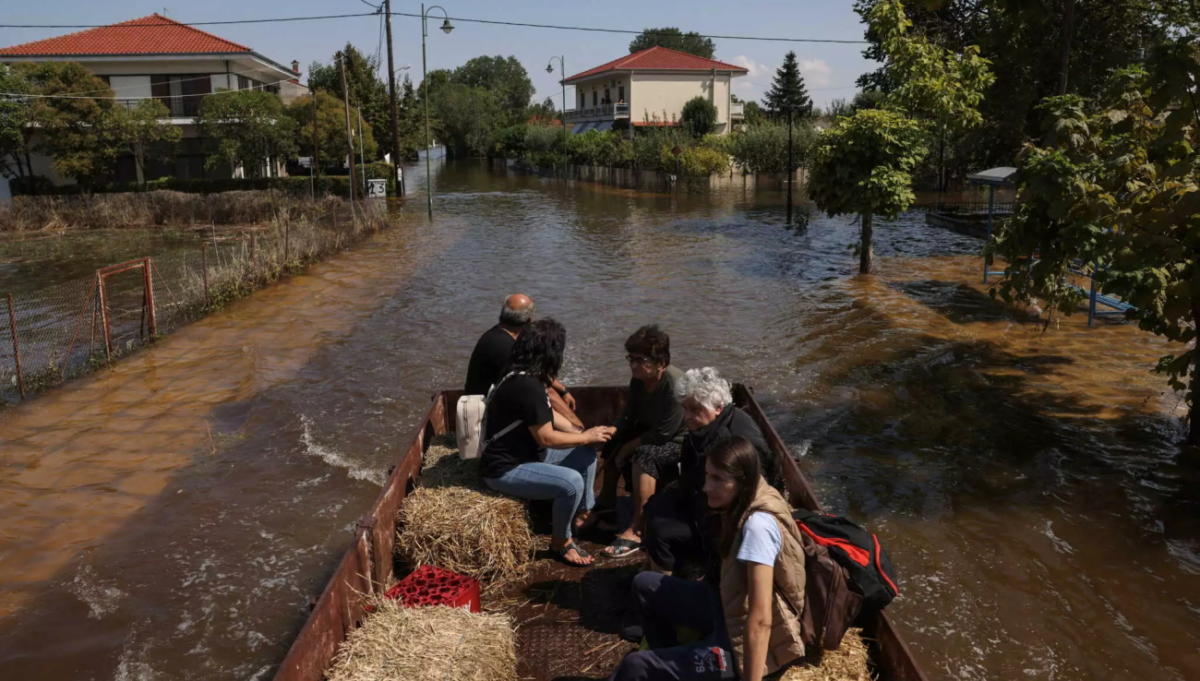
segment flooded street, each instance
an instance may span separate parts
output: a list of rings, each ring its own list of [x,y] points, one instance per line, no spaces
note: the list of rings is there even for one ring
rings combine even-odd
[[[919,213],[876,226],[877,276],[856,278],[858,227],[849,219],[813,216],[806,230],[786,229],[779,194],[732,191],[674,197],[492,172],[477,164],[451,164],[437,171],[436,221],[425,222],[423,195],[415,193],[394,228],[352,250],[205,318],[115,366],[0,415],[0,680],[269,679],[413,427],[435,390],[461,386],[468,354],[478,335],[493,323],[504,294],[523,290],[569,330],[565,384],[622,384],[629,379],[621,342],[637,326],[656,321],[671,334],[673,362],[683,368],[709,364],[751,386],[829,508],[866,523],[885,540],[900,575],[902,595],[890,609],[926,671],[939,679],[1200,679],[1200,463],[1178,460],[1180,399],[1149,368],[1173,347],[1129,325],[1103,323],[1089,330],[1085,314],[1044,325],[992,301],[979,283],[978,241],[925,225]]]

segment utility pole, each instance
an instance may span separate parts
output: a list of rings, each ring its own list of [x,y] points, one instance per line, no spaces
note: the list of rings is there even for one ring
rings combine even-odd
[[[424,140],[422,145],[425,151],[427,210],[429,220],[432,221],[433,213],[431,179],[430,143],[429,100],[431,95],[427,77],[427,65],[426,44],[427,34],[425,6],[422,2],[421,8],[422,18],[422,86],[423,92],[422,97],[425,117],[424,126]]]
[[[340,69],[340,76],[344,102],[345,121],[347,145],[347,159],[350,169],[350,179],[349,186],[352,213],[354,208],[356,177],[353,154],[353,140],[348,87],[347,87],[345,55],[341,50],[338,54]]]
[[[357,109],[358,125],[358,133],[360,160],[360,165],[362,165],[362,183],[363,191],[362,196],[364,199],[367,195],[367,177],[364,146],[363,121],[361,113],[361,108]]]
[[[391,159],[393,166],[393,179],[397,194],[399,194],[401,186],[399,171],[401,159],[398,126],[398,109],[393,52],[390,0],[384,0],[385,21],[387,44],[388,87],[390,102],[391,150]]]

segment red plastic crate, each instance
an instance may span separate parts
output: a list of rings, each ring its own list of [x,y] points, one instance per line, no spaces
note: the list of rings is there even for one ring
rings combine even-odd
[[[478,581],[470,577],[433,566],[421,566],[384,593],[387,597],[399,600],[406,606],[411,607],[442,605],[467,608],[472,612],[480,612],[480,586]]]

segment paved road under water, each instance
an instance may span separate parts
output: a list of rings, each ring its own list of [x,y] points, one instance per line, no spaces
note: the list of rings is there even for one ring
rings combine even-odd
[[[350,527],[370,502],[435,389],[459,385],[473,339],[493,321],[504,293],[525,290],[568,327],[567,383],[622,383],[627,377],[621,342],[639,324],[658,321],[671,333],[678,366],[717,365],[730,377],[751,384],[830,508],[865,521],[885,537],[901,575],[904,594],[891,608],[919,658],[935,679],[1200,679],[1200,467],[1177,459],[1179,399],[1147,368],[1173,348],[1125,324],[1089,329],[1081,316],[1044,326],[992,302],[978,284],[978,242],[926,226],[914,215],[877,229],[878,276],[854,277],[856,227],[848,220],[815,217],[803,232],[783,227],[778,195],[731,193],[678,197],[496,174],[465,163],[440,169],[437,222],[426,224],[419,195],[388,234],[186,328],[116,367],[0,415],[0,679],[262,679],[270,676],[347,541]]]

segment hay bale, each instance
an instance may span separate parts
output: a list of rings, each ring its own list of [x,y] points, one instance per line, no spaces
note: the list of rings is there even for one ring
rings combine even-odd
[[[433,565],[473,577],[485,583],[503,584],[523,577],[534,556],[535,541],[523,501],[495,493],[485,488],[479,474],[477,461],[460,461],[455,449],[435,444],[428,449],[419,487],[405,499],[398,513],[396,550],[401,559],[410,565]]]
[[[482,480],[479,460],[464,460],[459,457],[455,441],[452,439],[438,438],[433,440],[424,453],[420,483],[420,487],[439,488],[456,486],[483,492],[490,492]]]
[[[512,681],[517,680],[514,632],[510,618],[500,614],[472,613],[462,608],[438,607],[406,608],[392,600],[375,598],[370,603],[376,608],[365,620],[362,626],[350,632],[339,648],[326,675],[327,681],[443,681],[447,680]]]
[[[860,628],[851,628],[846,633],[838,650],[822,651],[818,664],[803,664],[791,667],[780,677],[780,681],[872,681],[876,678],[871,672],[868,665],[868,650]]]

